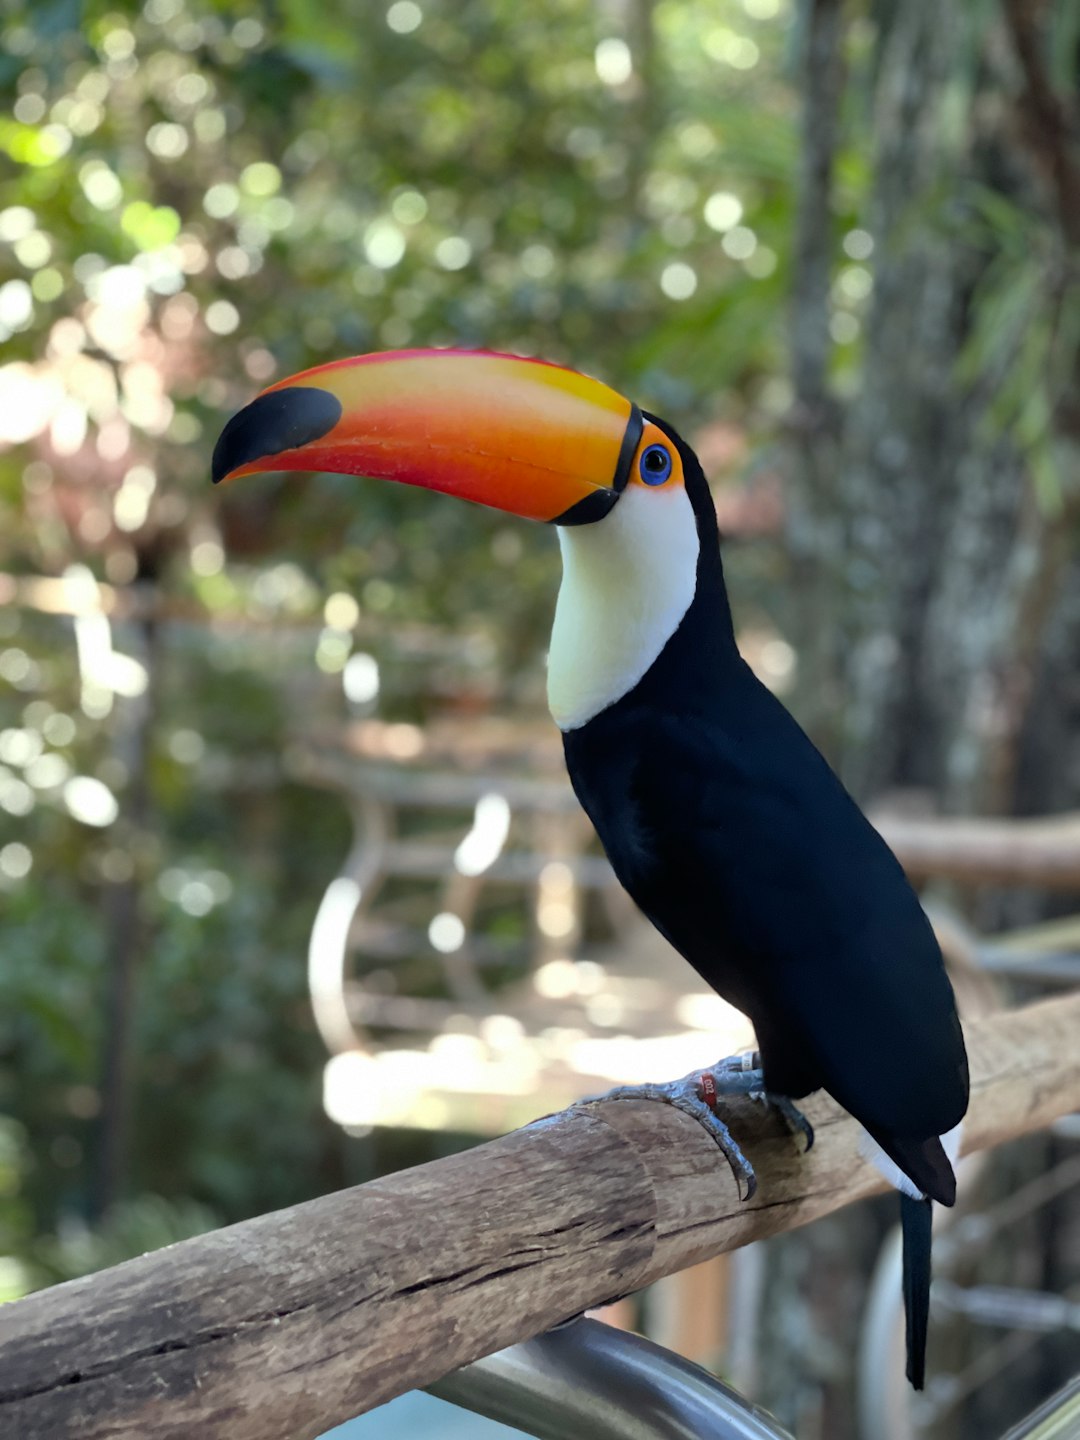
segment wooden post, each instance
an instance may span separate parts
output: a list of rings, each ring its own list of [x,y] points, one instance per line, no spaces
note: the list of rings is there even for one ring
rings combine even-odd
[[[579,1312],[754,1239],[800,1225],[881,1188],[880,1176],[857,1158],[857,1124],[820,1096],[806,1106],[819,1140],[806,1156],[772,1113],[750,1102],[731,1103],[730,1121],[759,1173],[756,1200],[740,1204],[728,1167],[705,1132],[691,1118],[655,1102],[609,1102],[560,1114],[473,1150],[191,1240],[0,1308],[0,1435],[36,1440],[308,1440],[335,1424]],[[977,1022],[968,1029],[974,1093],[965,1135],[966,1150],[995,1146],[1080,1107],[1080,993]]]
[[[909,817],[883,812],[869,816],[912,879],[945,878],[969,885],[1004,884],[1037,886],[1042,889],[1073,890],[1080,888],[1080,818],[1075,813],[1029,818],[941,817]]]

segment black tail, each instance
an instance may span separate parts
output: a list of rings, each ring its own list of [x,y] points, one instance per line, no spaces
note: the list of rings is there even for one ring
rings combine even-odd
[[[907,1378],[917,1391],[924,1386],[931,1272],[931,1246],[932,1202],[928,1199],[916,1199],[901,1193],[902,1256],[903,1290],[906,1319]]]

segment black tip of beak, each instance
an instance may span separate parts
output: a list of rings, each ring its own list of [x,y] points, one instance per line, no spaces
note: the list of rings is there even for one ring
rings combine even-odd
[[[305,445],[328,434],[342,417],[342,405],[336,396],[315,387],[295,386],[261,395],[229,420],[217,441],[212,458],[212,479],[215,484],[240,467]]]

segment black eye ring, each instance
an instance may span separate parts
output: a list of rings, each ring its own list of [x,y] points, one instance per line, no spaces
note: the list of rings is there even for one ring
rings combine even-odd
[[[662,485],[671,475],[673,466],[670,452],[664,445],[657,443],[648,446],[642,454],[639,464],[639,474],[644,483],[651,486]]]

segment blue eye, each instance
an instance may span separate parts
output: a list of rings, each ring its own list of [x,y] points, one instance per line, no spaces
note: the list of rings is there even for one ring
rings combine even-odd
[[[642,481],[647,485],[656,486],[664,483],[672,474],[672,459],[669,451],[663,444],[651,444],[644,450],[639,463],[639,471]]]

